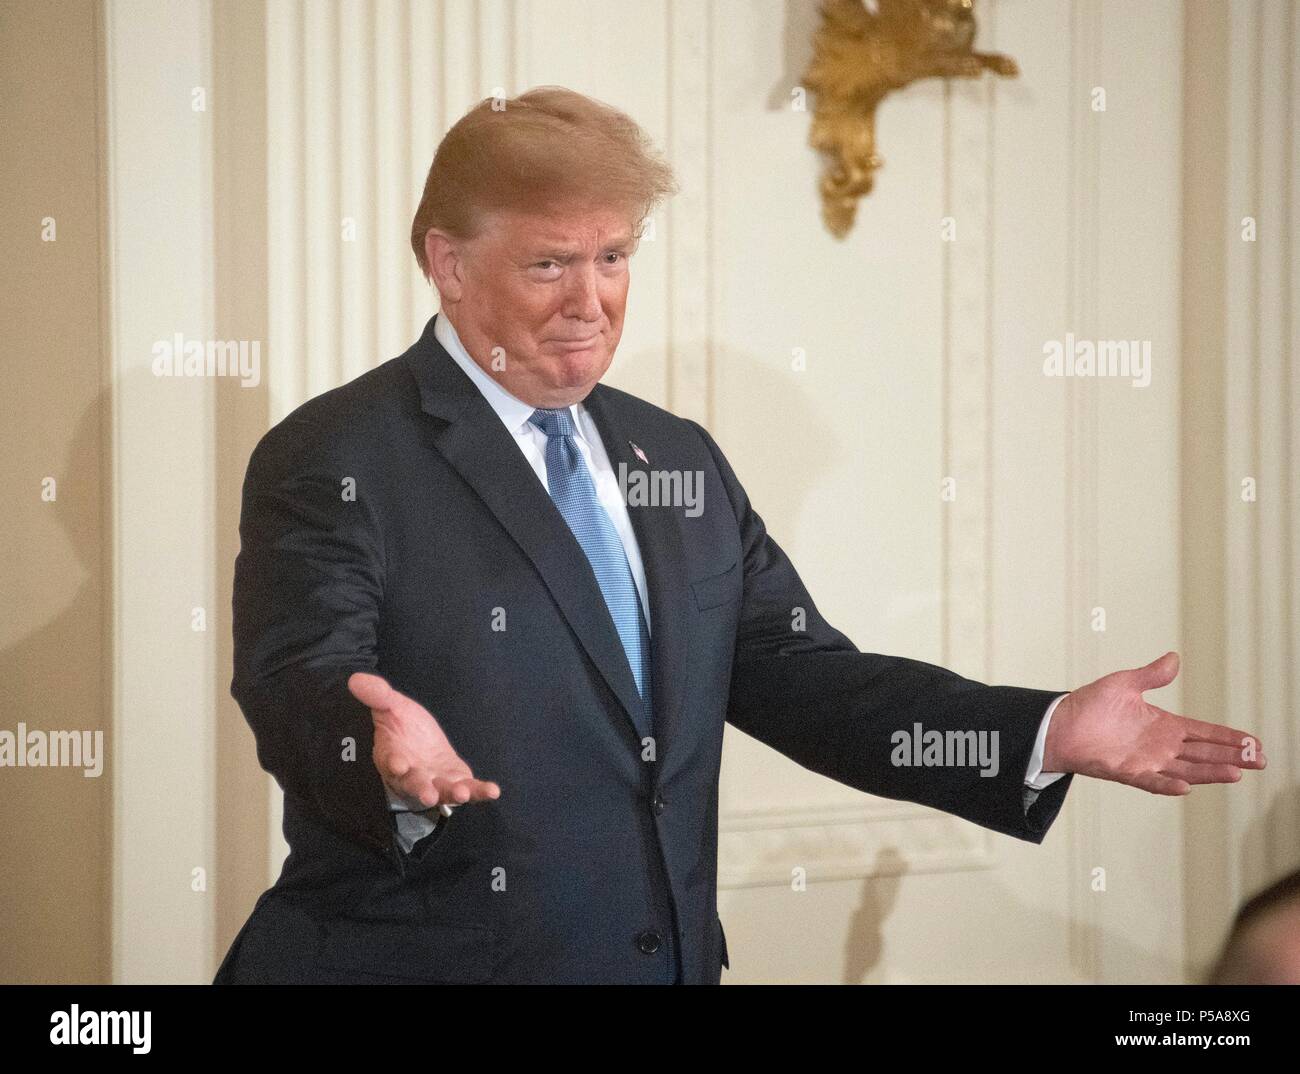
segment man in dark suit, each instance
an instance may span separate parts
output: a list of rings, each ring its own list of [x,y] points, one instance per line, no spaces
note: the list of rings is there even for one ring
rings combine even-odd
[[[259,760],[283,787],[289,856],[277,883],[261,897],[216,975],[219,982],[363,981],[716,983],[729,958],[716,906],[718,778],[725,721],[816,771],[866,792],[927,804],[1020,839],[1041,842],[1077,772],[1179,795],[1193,783],[1232,780],[1264,758],[1242,755],[1242,732],[1165,713],[1140,697],[1176,675],[1175,654],[1069,692],[980,684],[919,660],[863,653],[824,620],[715,442],[702,426],[600,383],[619,342],[638,225],[670,183],[633,123],[620,113],[564,90],[547,89],[470,111],[440,145],[412,232],[417,259],[440,293],[442,309],[407,353],[302,406],[263,437],[248,465],[235,584],[235,694],[256,735]]]

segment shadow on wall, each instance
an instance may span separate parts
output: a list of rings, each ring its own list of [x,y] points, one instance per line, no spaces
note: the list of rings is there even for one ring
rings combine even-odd
[[[106,406],[102,394],[77,420],[64,457],[35,507],[14,506],[20,517],[31,516],[29,534],[47,531],[42,515],[54,518],[63,541],[49,541],[22,560],[53,588],[68,572],[76,575],[76,590],[45,622],[0,649],[0,679],[6,702],[2,729],[16,736],[15,748],[27,764],[0,770],[0,860],[6,864],[0,871],[0,980],[4,983],[108,983],[110,968],[110,881],[112,773],[106,688],[109,680],[108,592],[102,545],[110,534],[102,512],[102,427]],[[45,609],[12,609],[14,619]],[[45,743],[44,760],[33,751]],[[79,763],[53,766],[59,760]]]
[[[16,734],[22,723],[28,739],[55,742],[52,732],[78,732],[81,767],[29,764],[0,770],[0,860],[7,864],[0,872],[0,983],[111,983],[114,757],[119,755],[111,708],[114,671],[112,591],[112,524],[103,485],[112,478],[106,457],[109,396],[103,392],[78,418],[64,456],[52,477],[54,499],[35,506],[56,521],[60,541],[47,540],[35,555],[40,573],[56,582],[74,574],[76,586],[44,622],[0,648],[0,675],[6,710],[0,729]],[[174,540],[211,542],[215,550],[213,607],[207,608],[206,636],[198,644],[212,647],[216,714],[216,859],[197,864],[186,851],[177,883],[190,884],[190,867],[204,863],[208,873],[208,897],[216,900],[218,932],[238,924],[268,881],[268,778],[258,766],[253,738],[229,693],[231,654],[229,607],[243,474],[252,446],[265,426],[266,395],[223,380],[217,385],[216,474],[194,474],[194,481],[216,480],[217,534],[195,534],[184,519],[155,536],[154,567],[165,575],[171,570],[168,550]],[[146,369],[117,382],[119,399],[157,392],[156,379]],[[200,735],[189,713],[175,714],[177,736]],[[176,629],[188,632],[189,586],[176,603],[186,614]],[[38,512],[29,532],[48,530]],[[148,795],[149,788],[131,787],[133,796]],[[175,652],[157,654],[158,660],[175,660]],[[29,619],[47,609],[24,609]],[[153,494],[165,498],[168,490],[161,484]],[[70,744],[62,756],[75,760]]]

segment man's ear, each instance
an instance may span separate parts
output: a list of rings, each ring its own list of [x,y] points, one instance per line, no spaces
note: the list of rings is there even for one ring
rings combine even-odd
[[[439,229],[431,228],[426,232],[424,248],[429,278],[444,299],[451,302],[460,301],[464,285],[463,252],[460,243]]]

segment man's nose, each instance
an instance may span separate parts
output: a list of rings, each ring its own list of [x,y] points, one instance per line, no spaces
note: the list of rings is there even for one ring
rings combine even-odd
[[[598,279],[594,265],[574,266],[569,275],[569,285],[566,293],[563,312],[565,316],[576,318],[586,321],[594,321],[600,318],[602,310],[598,287]]]

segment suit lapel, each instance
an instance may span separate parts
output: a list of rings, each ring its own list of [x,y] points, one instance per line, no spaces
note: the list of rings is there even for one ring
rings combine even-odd
[[[640,734],[642,705],[627,658],[589,561],[563,518],[511,436],[480,392],[436,339],[431,319],[418,343],[408,353],[408,363],[418,383],[423,411],[446,423],[436,437],[434,445],[452,467],[462,476],[533,564],[567,622]],[[657,669],[652,684],[658,686]]]

